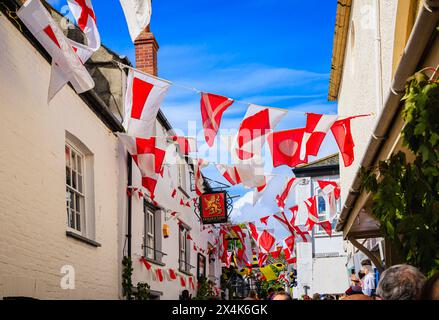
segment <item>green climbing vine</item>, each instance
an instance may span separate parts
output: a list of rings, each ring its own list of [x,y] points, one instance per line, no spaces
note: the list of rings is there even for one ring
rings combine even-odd
[[[133,273],[132,262],[131,258],[127,256],[124,256],[122,262],[123,267],[122,276],[122,284],[123,296],[128,300],[134,300],[132,299],[141,300],[148,300],[150,296],[150,287],[148,283],[138,282],[136,288],[136,292],[133,292],[132,273]]]
[[[406,262],[417,267],[426,274],[431,274],[439,270],[439,164],[439,82],[430,80],[423,72],[419,72],[408,79],[406,86],[406,95],[401,99],[404,103],[402,115],[405,125],[402,131],[403,144],[412,152],[405,153],[401,151],[391,156],[388,160],[380,161],[376,167],[362,169],[362,187],[372,193],[372,205],[373,213],[380,222],[383,232],[395,245],[400,255],[404,258]]]

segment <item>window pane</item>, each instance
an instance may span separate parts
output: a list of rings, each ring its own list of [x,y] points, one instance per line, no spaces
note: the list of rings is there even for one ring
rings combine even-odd
[[[73,167],[72,165],[73,170],[77,170],[76,161],[77,163],[76,158],[76,154],[72,149],[71,153],[72,157],[72,163]]]
[[[74,171],[72,171],[72,187],[75,189],[77,189],[77,173]]]
[[[69,166],[69,168],[71,164],[70,161],[70,148],[67,146],[65,146],[65,152],[66,162],[66,166]]]
[[[79,213],[77,213],[76,216],[76,229],[79,231],[81,231],[81,218]]]
[[[78,168],[77,166],[78,170],[77,168],[78,173],[82,174],[82,156],[77,155],[79,156],[77,156],[78,164]]]
[[[75,200],[76,198],[76,211],[80,213],[82,212],[82,206],[80,202],[81,202],[80,196],[76,195]]]
[[[75,228],[75,214],[73,210],[71,210],[70,213],[70,221],[69,225],[71,228]]]
[[[79,175],[78,173],[78,191],[82,193],[83,193],[83,180],[82,175]]]
[[[69,167],[67,165],[66,168],[66,184],[70,186],[71,186],[71,172]]]
[[[74,209],[74,193],[69,191],[70,199],[70,208]]]

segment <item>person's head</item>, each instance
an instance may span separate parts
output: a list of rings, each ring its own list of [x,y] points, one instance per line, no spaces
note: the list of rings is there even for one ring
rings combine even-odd
[[[312,300],[310,296],[306,294],[302,296],[303,300]]]
[[[270,295],[274,294],[275,291],[274,288],[270,287],[267,291],[268,295]]]
[[[335,300],[335,297],[332,295],[326,295],[324,299],[325,300]]]
[[[423,300],[439,300],[439,272],[438,272],[427,280],[424,285],[421,295],[420,299]]]
[[[361,280],[364,278],[365,274],[361,269],[358,273],[358,278]]]
[[[365,275],[373,272],[373,269],[372,264],[370,259],[364,259],[361,263],[362,267],[361,270]]]
[[[248,297],[254,299],[258,298],[257,297],[257,295],[256,291],[252,290],[250,290]]]
[[[285,292],[279,292],[274,296],[273,300],[291,300],[291,296]]]
[[[416,300],[420,298],[421,291],[426,279],[424,275],[416,268],[409,265],[404,264],[400,265],[396,265],[389,268],[383,272],[377,288],[377,295],[384,300]]]
[[[320,300],[321,298],[320,294],[318,293],[314,293],[312,297],[312,300]]]
[[[281,293],[285,292],[284,288],[280,287],[277,289],[277,293]]]
[[[188,300],[190,299],[190,295],[188,290],[184,289],[186,290],[183,290],[181,296],[183,300]]]

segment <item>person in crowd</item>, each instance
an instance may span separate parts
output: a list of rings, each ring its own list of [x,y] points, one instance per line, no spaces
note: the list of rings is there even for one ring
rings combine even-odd
[[[306,294],[302,295],[302,300],[312,300],[310,296]]]
[[[389,268],[383,272],[377,288],[377,295],[384,300],[416,300],[420,299],[422,289],[426,280],[425,276],[416,268],[410,265],[403,264],[399,265],[396,265]]]
[[[421,300],[439,300],[439,272],[438,272],[427,280],[424,285],[421,294]]]
[[[180,300],[191,300],[191,297],[188,290],[187,291],[186,289],[182,291],[180,298]]]
[[[244,298],[244,300],[258,300],[256,291],[252,290],[250,290],[248,297]]]
[[[321,300],[321,297],[319,293],[314,293],[312,297],[312,300]]]
[[[271,300],[292,300],[290,295],[288,294],[284,291],[283,292],[279,292],[275,294],[274,298]]]
[[[356,277],[355,274],[352,274],[351,277],[351,285],[345,292],[345,293],[347,296],[355,294],[362,294],[362,290],[361,283],[359,277]],[[361,276],[364,277],[364,275]]]
[[[335,300],[335,297],[333,295],[327,294],[326,294],[323,300]]]
[[[277,289],[277,293],[280,294],[285,293],[285,289],[282,287],[281,287]]]
[[[367,295],[368,296],[374,296],[375,294],[375,287],[376,289],[375,282],[375,274],[372,265],[371,261],[368,259],[366,259],[361,262],[362,268],[362,270],[364,274],[365,275],[363,279],[362,290],[363,294]]]
[[[274,288],[270,287],[267,291],[267,300],[272,300],[274,298],[275,292]]]

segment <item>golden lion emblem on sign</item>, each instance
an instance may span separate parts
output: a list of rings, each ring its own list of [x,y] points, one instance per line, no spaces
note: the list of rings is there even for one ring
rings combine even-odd
[[[218,195],[213,195],[209,197],[207,197],[204,199],[205,203],[205,208],[209,215],[218,215],[222,213],[223,211],[221,203],[221,197]]]

